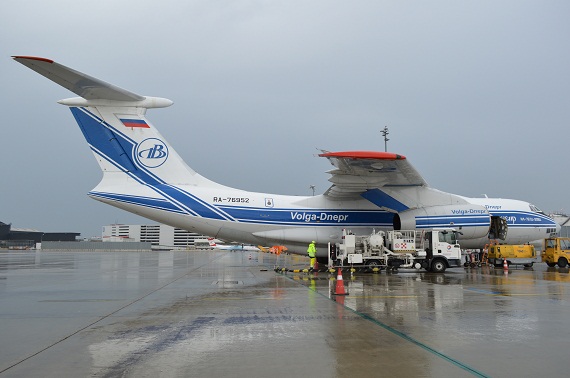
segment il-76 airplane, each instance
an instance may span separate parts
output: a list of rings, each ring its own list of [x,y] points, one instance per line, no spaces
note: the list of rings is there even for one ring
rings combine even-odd
[[[556,234],[561,227],[536,207],[525,201],[493,198],[470,198],[440,191],[431,187],[402,154],[370,151],[322,152],[319,156],[327,158],[334,167],[330,172],[332,185],[324,194],[313,196],[291,196],[244,191],[219,184],[202,176],[189,167],[146,117],[147,109],[167,107],[174,103],[168,99],[138,95],[44,58],[14,55],[15,60],[80,96],[58,101],[69,107],[103,172],[102,181],[87,194],[96,200],[165,224],[222,239],[257,245],[284,245],[292,252],[304,254],[309,241],[316,241],[319,260],[326,259],[328,242],[341,242],[343,228],[360,235],[370,234],[373,229],[429,230],[436,228],[453,228],[460,232],[461,248],[481,249],[492,239],[501,239],[502,243],[515,244],[526,243]]]

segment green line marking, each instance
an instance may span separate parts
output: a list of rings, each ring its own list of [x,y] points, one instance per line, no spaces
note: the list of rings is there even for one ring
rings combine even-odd
[[[384,323],[383,323],[369,315],[358,311],[339,303],[320,292],[307,287],[309,289],[314,291],[325,298],[336,302],[337,305],[341,306],[359,316],[373,323],[411,343],[456,366],[470,373],[475,376],[480,377],[488,378],[490,377],[464,363],[444,354],[425,344],[402,332]],[[286,276],[288,278],[294,282],[301,283],[298,281]]]
[[[367,314],[362,313],[344,305],[345,308],[367,320],[408,341],[439,357],[468,372],[478,377],[489,377],[464,363],[442,353],[425,344],[402,332],[388,325],[381,322]]]

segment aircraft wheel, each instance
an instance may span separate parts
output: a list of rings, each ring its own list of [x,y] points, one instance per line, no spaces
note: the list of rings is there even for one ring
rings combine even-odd
[[[560,259],[559,257],[558,263],[557,263],[560,268],[565,268],[568,264],[568,262],[566,258],[562,257]]]

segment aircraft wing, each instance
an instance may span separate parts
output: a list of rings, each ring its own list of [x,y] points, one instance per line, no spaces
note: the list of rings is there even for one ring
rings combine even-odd
[[[319,156],[327,158],[335,168],[329,172],[332,176],[329,180],[334,184],[326,191],[324,195],[340,199],[360,196],[369,190],[385,187],[404,186],[429,186],[424,179],[408,161],[405,156],[386,152],[362,151],[328,152],[324,150]]]
[[[131,92],[90,76],[74,70],[68,67],[64,66],[49,59],[36,57],[24,56],[12,56],[13,59],[22,64],[87,100],[96,100],[100,99],[120,101],[140,101],[145,99],[145,97]]]

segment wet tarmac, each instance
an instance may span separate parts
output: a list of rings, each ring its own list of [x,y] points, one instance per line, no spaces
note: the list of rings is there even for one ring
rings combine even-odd
[[[570,291],[570,272],[540,263],[532,269],[503,270],[486,267],[470,269],[458,268],[439,274],[400,271],[396,274],[343,274],[344,286],[350,295],[330,296],[336,287],[336,274],[274,273],[273,266],[304,267],[308,261],[303,257],[270,255],[261,253],[214,251],[184,252],[71,252],[0,251],[0,377],[269,377],[309,376],[314,377],[440,377],[485,376],[493,377],[568,376],[568,327]]]

